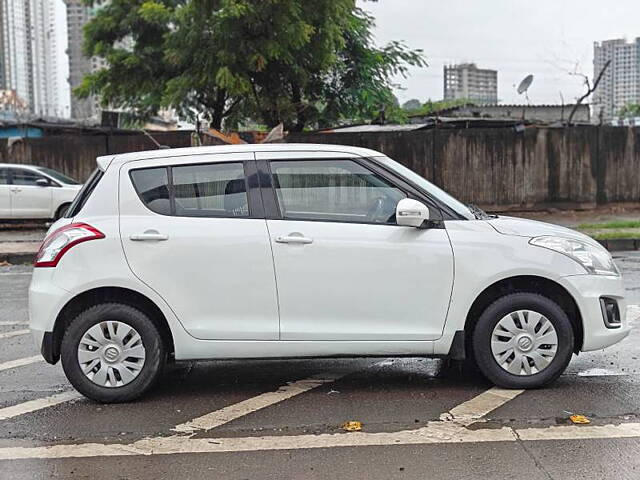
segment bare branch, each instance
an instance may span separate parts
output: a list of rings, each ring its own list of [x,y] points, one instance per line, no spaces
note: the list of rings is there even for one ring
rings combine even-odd
[[[597,88],[605,72],[609,66],[612,60],[608,60],[598,75],[592,87],[587,77],[585,75],[585,84],[587,87],[587,92],[577,100],[568,118],[567,125],[571,125],[574,116],[577,110],[584,100],[590,96]]]

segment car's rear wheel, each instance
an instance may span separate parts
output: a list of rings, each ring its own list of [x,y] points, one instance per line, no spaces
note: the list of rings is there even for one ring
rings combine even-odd
[[[574,347],[574,336],[571,323],[565,312],[552,300],[539,294],[522,292],[507,295],[498,299],[486,308],[479,318],[473,331],[472,341],[473,355],[481,372],[496,385],[507,388],[525,389],[542,387],[554,381],[563,373],[570,361]]]
[[[54,220],[57,220],[63,217],[66,213],[70,206],[70,203],[65,203],[58,207],[58,208],[55,214]]]
[[[166,351],[160,334],[156,326],[145,313],[131,306],[117,303],[106,303],[91,307],[81,313],[73,320],[64,334],[61,350],[61,358],[64,371],[71,384],[81,393],[87,397],[103,403],[113,403],[130,401],[138,397],[151,388],[158,378],[165,363]]]

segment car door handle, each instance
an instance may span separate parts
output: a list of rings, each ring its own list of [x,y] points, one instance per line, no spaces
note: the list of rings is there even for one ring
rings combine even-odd
[[[134,234],[130,235],[130,240],[135,241],[165,241],[169,239],[168,235],[162,234],[154,230],[148,230],[141,234]]]
[[[14,187],[10,189],[12,192],[17,193],[21,191],[22,189],[20,188]]]
[[[313,239],[299,235],[290,235],[286,236],[279,236],[274,240],[278,243],[295,244],[309,244],[313,243]]]

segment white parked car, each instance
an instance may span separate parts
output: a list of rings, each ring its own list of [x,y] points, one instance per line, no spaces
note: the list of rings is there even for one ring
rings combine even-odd
[[[140,395],[156,382],[166,360],[357,356],[444,356],[474,359],[482,373],[497,385],[512,388],[533,388],[548,384],[562,373],[575,352],[603,349],[623,339],[629,332],[622,279],[609,253],[592,239],[569,229],[527,220],[487,215],[478,208],[466,206],[415,173],[376,151],[345,146],[280,144],[209,147],[141,152],[98,158],[98,168],[63,218],[52,226],[36,258],[30,293],[30,325],[45,360],[55,364],[60,357],[68,380],[85,396],[104,402],[128,401]]]
[[[6,164],[0,163],[0,220],[47,219],[58,219],[62,217],[82,186],[76,181],[55,170],[44,167],[19,164]]]

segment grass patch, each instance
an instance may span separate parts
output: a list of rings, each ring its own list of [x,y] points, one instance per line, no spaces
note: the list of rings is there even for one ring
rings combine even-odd
[[[640,230],[638,231],[620,231],[598,232],[592,232],[584,231],[584,233],[588,235],[597,240],[604,240],[627,239],[640,239]]]
[[[629,229],[640,228],[640,221],[612,221],[614,222],[596,223],[589,223],[581,224],[576,227],[579,230],[590,230],[613,229]]]

